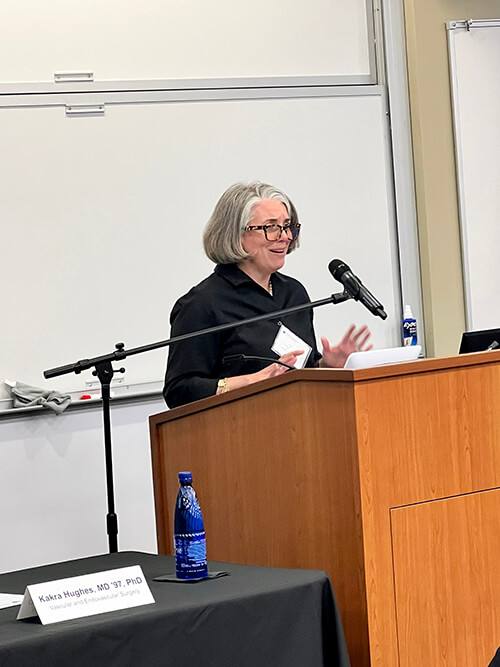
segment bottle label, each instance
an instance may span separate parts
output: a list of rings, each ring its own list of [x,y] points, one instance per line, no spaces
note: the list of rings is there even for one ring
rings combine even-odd
[[[203,577],[207,575],[206,539],[204,531],[196,533],[175,534],[174,538],[174,542],[176,562],[176,569],[177,577],[186,579]]]
[[[404,346],[417,345],[417,324],[415,319],[405,319],[402,324],[403,334],[403,342]]]

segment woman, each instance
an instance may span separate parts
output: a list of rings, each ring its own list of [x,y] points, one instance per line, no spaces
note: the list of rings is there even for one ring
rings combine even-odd
[[[178,300],[171,313],[171,337],[292,307],[310,301],[306,290],[298,281],[279,272],[284,265],[286,256],[298,246],[300,227],[295,206],[285,194],[273,186],[257,182],[250,184],[239,183],[232,186],[221,196],[205,229],[203,240],[206,254],[216,265],[214,273]],[[322,355],[317,350],[313,325],[313,313],[311,309],[281,318],[238,327],[220,333],[203,335],[170,346],[163,394],[168,405],[173,407],[250,384],[286,372],[285,366],[273,363],[262,368],[262,363],[241,359],[233,361],[226,358],[239,354],[256,355],[279,360],[293,366],[343,367],[348,355],[355,351],[370,349],[368,328],[351,326],[338,346],[332,346],[326,338],[322,338]]]

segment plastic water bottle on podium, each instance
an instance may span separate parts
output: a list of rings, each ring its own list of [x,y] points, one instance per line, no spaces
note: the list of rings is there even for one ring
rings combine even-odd
[[[180,487],[176,502],[174,518],[174,541],[176,565],[176,576],[180,579],[195,579],[207,577],[206,539],[201,509],[192,484],[192,473],[187,471],[178,473]]]

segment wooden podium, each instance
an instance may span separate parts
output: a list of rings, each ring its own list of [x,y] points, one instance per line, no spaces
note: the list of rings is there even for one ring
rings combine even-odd
[[[330,575],[340,607],[353,667],[486,667],[500,642],[500,351],[361,370],[302,370],[153,416],[150,422],[159,553],[172,554],[173,520],[178,471],[191,470],[204,515],[209,559],[268,566],[323,569]]]

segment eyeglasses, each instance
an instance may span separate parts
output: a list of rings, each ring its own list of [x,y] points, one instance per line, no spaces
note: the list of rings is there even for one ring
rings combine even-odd
[[[293,241],[298,237],[301,225],[297,223],[285,223],[284,225],[272,224],[249,226],[245,227],[245,231],[263,230],[267,241],[276,241],[280,239],[283,232],[285,232],[287,238]]]

